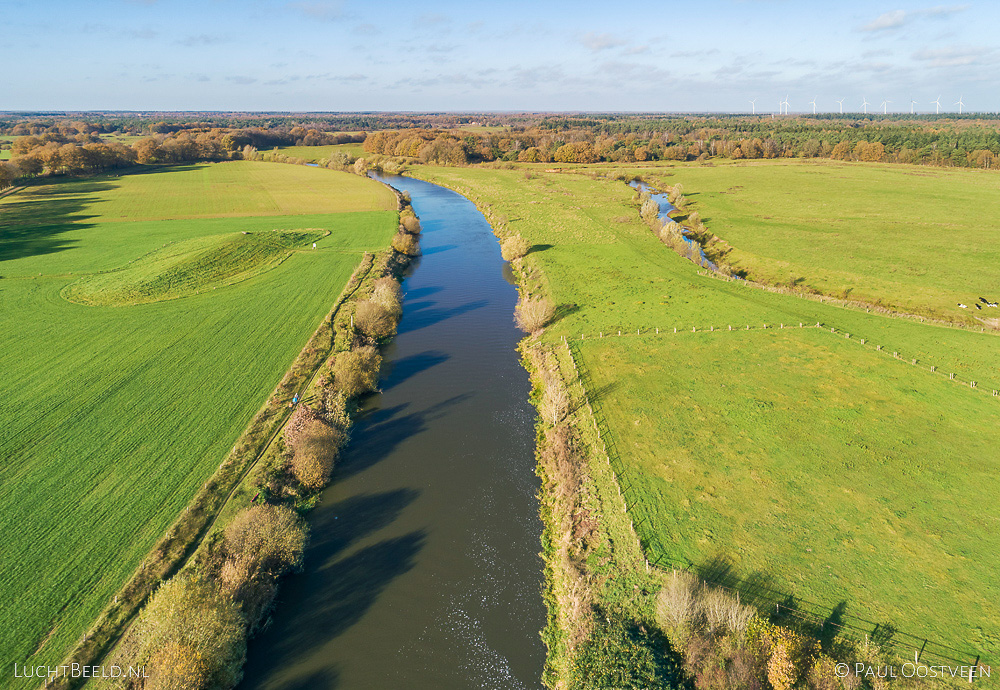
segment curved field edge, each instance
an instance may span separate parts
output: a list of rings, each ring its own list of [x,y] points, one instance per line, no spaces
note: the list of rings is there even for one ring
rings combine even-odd
[[[228,288],[182,300],[122,309],[86,308],[66,302],[57,294],[71,277],[56,275],[0,281],[4,304],[0,319],[9,337],[0,355],[5,373],[0,444],[3,456],[18,459],[0,467],[2,503],[11,507],[0,519],[5,535],[0,564],[0,582],[18,607],[6,607],[0,639],[8,658],[55,664],[105,606],[237,440],[345,284],[363,249],[385,244],[391,236],[396,211],[367,213],[157,222],[194,236],[241,228],[295,227],[302,221],[340,230],[315,251],[301,252],[275,270]],[[117,235],[142,230],[122,223],[102,239],[95,227],[83,227],[116,264],[131,257]],[[63,260],[87,263],[90,257],[63,251]]]
[[[240,484],[281,431],[292,414],[291,400],[305,390],[335,346],[334,319],[345,302],[360,286],[372,268],[374,256],[366,253],[333,306],[294,361],[287,372],[216,472],[208,479],[115,598],[102,612],[84,638],[67,657],[63,664],[92,665],[111,649],[156,587],[180,569],[215,525],[219,516]]]
[[[724,289],[709,288],[695,273],[695,267],[670,257],[658,242],[644,242],[637,227],[633,234],[627,221],[614,208],[630,210],[636,217],[633,226],[639,226],[636,206],[630,206],[629,196],[610,181],[590,180],[568,175],[550,176],[535,170],[442,169],[419,166],[410,170],[408,174],[449,187],[473,200],[501,236],[520,233],[533,247],[515,270],[522,292],[555,296],[557,321],[549,327],[542,341],[550,343],[557,338],[597,337],[599,329],[610,335],[619,329],[634,332],[637,324],[652,332],[652,324],[695,323],[726,330],[726,324],[768,321],[775,325],[779,320],[836,323],[869,337],[868,344],[897,341],[886,350],[905,344],[911,348],[899,354],[907,363],[917,347],[921,348],[921,364],[927,367],[925,357],[940,361],[955,357],[945,372],[957,367],[957,362],[964,359],[966,380],[989,376],[996,388],[997,372],[989,354],[995,351],[993,336],[866,314],[742,287],[726,289],[723,281],[711,281]],[[643,277],[610,296],[633,296],[622,310],[594,308],[594,300],[580,299],[600,291],[593,285],[601,270],[609,272],[625,283],[631,274]],[[549,188],[548,199],[569,207],[563,218],[539,208],[541,218],[532,218],[532,206],[541,202],[530,186],[542,184]],[[644,246],[646,250],[620,252],[608,262],[609,229],[618,224],[629,241]],[[653,318],[641,319],[653,290],[667,292],[658,305],[680,306],[668,321],[661,312]],[[589,259],[592,244],[602,245],[604,262],[612,265],[599,268],[595,259],[574,267],[558,250],[579,252]],[[982,631],[986,637],[977,640],[975,631],[967,630],[960,643],[964,650],[990,648],[990,631]],[[708,291],[741,307],[737,313],[705,308]],[[549,584],[547,599],[551,606],[556,597],[553,583],[562,578],[557,563],[550,558],[551,543],[546,540],[547,565],[556,575]],[[557,645],[563,631],[551,624],[546,640]],[[675,298],[679,285],[669,285],[678,277],[683,279],[682,301]],[[572,243],[552,242],[569,229]],[[623,271],[621,253],[634,268],[632,274]],[[587,224],[587,216],[603,217],[603,222]],[[602,186],[606,197],[600,201],[593,192]],[[550,608],[550,622],[557,617],[558,607]],[[645,282],[655,286],[649,290],[634,285]],[[576,190],[571,181],[560,185],[561,179],[576,178]],[[587,195],[578,193],[580,185],[589,187]],[[558,665],[560,657],[557,652],[552,662]],[[934,385],[955,385],[943,380]],[[975,395],[966,385],[965,395]],[[587,231],[595,231],[588,242]]]
[[[944,169],[911,166],[796,160],[749,164],[636,168],[635,172],[660,185],[683,184],[689,203],[685,211],[698,211],[710,231],[722,239],[713,255],[756,280],[894,308],[904,312],[978,325],[975,317],[1000,317],[999,309],[974,309],[981,296],[998,301],[992,268],[1000,262],[997,239],[1000,234],[994,172]]]
[[[157,302],[197,295],[212,289],[230,286],[274,269],[291,256],[294,250],[331,234],[328,230],[297,230],[266,233],[250,233],[246,231],[229,235],[217,235],[175,242],[141,257],[124,266],[109,271],[85,275],[65,288],[60,294],[69,301],[90,306],[124,306]]]

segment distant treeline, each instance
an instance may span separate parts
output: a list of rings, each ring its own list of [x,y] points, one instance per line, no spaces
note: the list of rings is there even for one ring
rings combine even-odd
[[[328,133],[299,126],[269,130],[260,128],[236,129],[206,129],[177,124],[165,124],[153,127],[160,131],[127,144],[113,139],[102,138],[102,128],[81,122],[55,124],[47,127],[24,125],[25,130],[34,130],[29,134],[15,134],[18,138],[10,143],[12,158],[10,162],[0,162],[0,190],[13,185],[20,179],[34,177],[41,174],[86,174],[138,164],[173,163],[193,161],[215,161],[241,159],[247,151],[286,145],[314,146],[361,142],[365,134]],[[344,159],[343,166],[354,161]]]
[[[435,129],[408,129],[375,132],[367,137],[364,147],[366,152],[452,165],[496,161],[575,163],[707,160],[711,158],[746,159],[768,159],[788,157],[816,157],[874,162],[891,162],[963,167],[993,168],[1000,153],[1000,133],[995,122],[976,120],[953,121],[821,119],[692,118],[613,120],[561,118],[541,121],[535,126],[486,133]]]

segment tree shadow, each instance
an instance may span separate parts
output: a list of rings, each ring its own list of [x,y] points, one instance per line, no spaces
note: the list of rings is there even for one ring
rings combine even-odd
[[[554,323],[579,311],[580,307],[574,303],[568,304],[560,304],[555,310],[552,323]]]
[[[530,247],[526,253],[526,255],[551,249],[555,245],[549,244],[535,244]]]
[[[444,309],[432,307],[436,303],[432,301],[425,303],[408,303],[398,330],[398,334],[416,331],[442,322],[449,319],[483,307],[489,303],[484,299],[471,302],[451,308]]]
[[[387,387],[399,384],[414,376],[448,360],[451,356],[439,351],[428,350],[424,352],[397,359],[389,362],[385,376],[385,383]]]
[[[454,249],[458,247],[458,245],[452,244],[446,244],[435,247],[427,248],[421,248],[421,254],[425,256],[445,252]]]
[[[249,645],[245,679],[240,688],[265,688],[269,686],[267,670],[293,668],[301,660],[322,651],[326,645],[358,622],[391,582],[414,567],[416,559],[427,538],[424,530],[416,530],[402,536],[383,540],[340,559],[332,554],[320,554],[321,560],[310,554],[314,564],[295,580],[295,591],[279,596],[278,611],[295,612],[286,618],[274,619],[270,627]],[[324,687],[336,687],[336,678],[326,678],[335,683]]]
[[[405,298],[408,300],[412,300],[422,298],[442,291],[444,288],[440,286],[427,286],[405,291]],[[409,304],[405,308],[410,309]]]
[[[100,201],[84,198],[85,194],[112,189],[114,185],[95,183],[76,185],[69,194],[62,195],[57,191],[43,196],[29,197],[20,201],[16,195],[8,198],[15,200],[2,204],[0,215],[0,262],[34,256],[50,254],[74,248],[78,245],[78,240],[67,239],[61,236],[68,232],[93,227],[87,220],[95,216],[83,214],[85,207],[94,205]]]
[[[376,410],[363,416],[355,428],[355,437],[343,459],[337,466],[334,473],[335,482],[353,476],[373,466],[391,454],[400,443],[426,429],[428,422],[438,418],[449,408],[468,399],[473,393],[465,393],[448,399],[421,411],[405,414],[401,414],[407,405],[400,405],[384,410]]]

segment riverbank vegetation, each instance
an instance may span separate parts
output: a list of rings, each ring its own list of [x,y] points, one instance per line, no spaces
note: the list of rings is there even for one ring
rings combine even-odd
[[[795,670],[792,682],[759,677],[760,687],[840,687],[835,679],[810,680],[816,660],[912,659],[923,645],[925,663],[985,664],[997,658],[993,571],[996,549],[980,496],[956,501],[959,486],[979,486],[997,469],[991,463],[1000,373],[995,361],[996,335],[870,313],[715,278],[665,248],[641,219],[635,194],[613,169],[558,172],[416,166],[410,174],[453,188],[476,202],[502,238],[521,235],[534,249],[513,263],[523,297],[547,296],[555,306],[553,321],[531,339],[559,363],[558,376],[537,374],[536,398],[543,421],[539,441],[550,625],[544,636],[551,652],[547,682],[554,687],[628,687],[613,659],[631,653],[652,676],[631,676],[636,686],[679,668],[696,687],[723,687],[747,646],[760,643],[713,633],[690,646],[656,615],[657,599],[673,569],[690,570],[712,587],[726,586],[768,624],[809,648],[808,663],[789,665],[801,646],[765,645],[778,659],[754,657],[758,676],[771,665]],[[558,377],[570,392],[572,430],[561,431],[543,389]],[[634,646],[602,656],[605,627],[642,648],[661,649],[658,634],[669,638],[676,657],[649,656]],[[694,212],[699,195],[685,179],[686,212]],[[879,685],[862,677],[849,687]],[[525,359],[534,371],[543,366],[530,356]],[[703,212],[709,228],[718,216]]]
[[[385,249],[396,227],[396,198],[381,185],[346,173],[258,163],[240,162],[176,168],[134,176],[57,179],[0,199],[2,330],[9,335],[0,346],[0,365],[7,376],[0,425],[0,455],[18,460],[0,467],[0,524],[3,528],[2,596],[20,605],[3,609],[0,649],[4,656],[55,666],[76,643],[87,656],[111,639],[99,631],[127,619],[155,583],[184,560],[189,544],[211,520],[227,492],[269,437],[313,359],[321,355],[322,332],[290,374],[287,369],[366,253]],[[175,257],[189,268],[220,265],[188,259],[207,249],[227,266],[252,267],[253,276],[232,284],[216,278],[186,296],[154,290],[128,306],[84,306],[64,298],[71,286],[131,266],[142,266],[143,279],[117,285],[150,284],[160,269],[170,275],[177,263],[138,261],[177,245],[191,249]],[[288,257],[276,265],[244,262],[243,243],[248,237],[298,229],[317,233],[312,242],[284,247]],[[203,240],[211,244],[196,251],[184,242]]]
[[[158,589],[113,653],[112,662],[122,666],[146,665],[156,670],[155,687],[232,688],[240,681],[247,641],[265,623],[282,576],[298,567],[308,538],[302,516],[311,508],[330,479],[337,458],[347,441],[359,398],[375,390],[381,363],[378,347],[393,335],[402,310],[398,279],[410,258],[388,249],[357,271],[321,328],[330,332],[324,358],[309,369],[301,398],[287,422],[256,458],[239,484],[235,487],[184,568]],[[382,306],[392,321],[391,333],[373,334],[358,325],[358,311],[374,302]],[[110,683],[111,687],[142,688],[143,682],[124,679]],[[404,207],[403,214],[414,218],[412,211]],[[311,343],[302,354],[317,348]]]

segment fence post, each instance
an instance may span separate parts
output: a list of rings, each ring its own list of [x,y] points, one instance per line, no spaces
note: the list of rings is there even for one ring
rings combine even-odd
[[[949,376],[949,380],[954,380],[955,376],[955,374],[954,373],[950,373]]]
[[[675,326],[674,331],[674,333],[677,333],[677,329]]]
[[[970,387],[972,388],[976,388],[977,384],[977,382],[973,381],[970,382]]]
[[[861,341],[860,341],[863,346],[866,342],[866,340],[865,339],[861,339]]]

